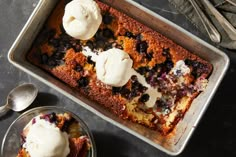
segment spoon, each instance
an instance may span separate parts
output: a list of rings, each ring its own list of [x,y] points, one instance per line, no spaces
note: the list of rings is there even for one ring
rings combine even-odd
[[[21,111],[25,109],[33,102],[37,95],[38,91],[38,89],[32,84],[24,84],[17,87],[10,91],[9,95],[7,97],[7,101],[5,105],[0,107],[0,113],[4,112],[8,109],[10,109],[14,111]]]
[[[189,1],[192,5],[199,17],[210,38],[213,42],[218,43],[221,41],[221,36],[220,34],[215,27],[210,21],[207,17],[203,12],[195,1],[196,0],[189,0]]]
[[[230,39],[232,40],[236,40],[236,30],[224,16],[219,12],[218,11],[208,0],[202,0],[202,3],[208,8],[218,21],[219,23],[225,31]]]

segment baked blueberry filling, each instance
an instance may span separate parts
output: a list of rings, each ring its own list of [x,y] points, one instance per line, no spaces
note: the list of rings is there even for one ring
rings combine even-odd
[[[103,23],[109,25],[107,24],[111,24],[113,19],[113,17],[108,13],[106,13],[104,14],[102,20],[103,18]]]
[[[76,82],[78,82],[78,86],[81,87],[86,87],[89,83],[89,79],[86,77],[82,77]]]

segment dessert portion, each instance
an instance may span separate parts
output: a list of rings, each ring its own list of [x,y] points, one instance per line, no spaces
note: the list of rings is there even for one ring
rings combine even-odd
[[[100,8],[97,6],[95,1],[91,0],[73,0],[72,2],[65,6],[65,13],[63,17],[63,25],[66,32],[70,35],[77,39],[85,40],[89,39],[93,37],[97,31],[102,21],[102,17],[100,13]]]
[[[105,84],[108,85],[115,87],[121,87],[125,85],[131,78],[132,76],[136,76],[137,77],[137,81],[147,88],[146,92],[145,92],[149,97],[145,104],[149,108],[154,106],[157,98],[161,98],[162,94],[160,92],[159,93],[157,88],[154,88],[146,82],[145,77],[141,75],[132,68],[133,62],[132,60],[126,52],[117,48],[113,48],[103,52],[97,55],[92,52],[91,51],[88,47],[84,47],[82,51],[83,54],[88,57],[91,56],[94,56],[90,59],[97,63],[95,64],[97,79],[99,80]]]
[[[116,48],[113,48],[103,52],[98,55],[94,55],[89,49],[89,47],[85,47],[83,51],[82,52],[84,55],[88,57],[93,55],[92,60],[97,63],[96,64],[95,66],[96,70],[96,74],[98,79],[105,84],[116,87],[120,87],[125,85],[127,83],[131,76],[133,71],[132,70],[132,66],[133,62],[130,58],[128,54],[121,50]]]
[[[123,13],[99,1],[87,0],[75,0],[68,2],[61,0],[47,21],[44,27],[40,33],[27,56],[28,60],[63,81],[70,86],[76,89],[82,94],[95,101],[123,119],[127,119],[159,131],[165,136],[172,131],[188,109],[194,99],[202,91],[206,88],[209,76],[212,70],[211,64],[185,49],[159,33],[142,24]]]
[[[89,139],[87,136],[82,134],[82,130],[79,123],[68,113],[61,114],[57,114],[53,113],[41,115],[35,117],[27,124],[23,130],[22,135],[22,147],[18,153],[17,157],[86,157],[88,152],[91,147]]]

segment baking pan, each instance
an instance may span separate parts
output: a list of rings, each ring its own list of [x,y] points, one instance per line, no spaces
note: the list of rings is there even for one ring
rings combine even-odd
[[[80,105],[84,107],[100,117],[128,132],[141,139],[151,145],[171,155],[179,155],[183,150],[201,118],[206,110],[206,109],[222,79],[229,65],[229,59],[223,52],[210,45],[188,32],[164,18],[147,9],[133,1],[129,0],[104,0],[102,1],[125,13],[137,20],[145,24],[169,38],[178,44],[206,60],[210,62],[213,66],[213,72],[209,78],[209,82],[206,90],[199,95],[192,103],[189,109],[182,120],[178,124],[173,132],[167,136],[162,136],[158,132],[134,123],[120,119],[116,116],[108,111],[103,107],[88,99],[83,96],[74,89],[37,67],[28,62],[25,57],[38,33],[42,27],[45,21],[59,0],[40,0],[32,14],[24,27],[9,51],[8,56],[9,61],[14,65],[29,74],[43,82],[49,86],[57,90]]]

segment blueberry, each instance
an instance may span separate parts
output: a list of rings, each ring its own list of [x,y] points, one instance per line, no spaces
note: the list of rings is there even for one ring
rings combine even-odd
[[[121,94],[122,97],[129,98],[130,96],[130,90],[128,89],[124,86],[122,87],[112,87],[112,93],[113,95],[117,94]]]
[[[191,66],[193,62],[193,61],[189,59],[185,59],[185,61],[184,61],[186,65],[187,65]]]
[[[112,93],[113,95],[119,93],[121,89],[120,87],[112,87]]]
[[[162,100],[157,100],[155,104],[156,104],[157,107],[163,108],[167,106],[167,104]]]
[[[86,87],[89,83],[89,79],[86,77],[81,77],[77,82],[79,87]]]
[[[168,69],[167,68],[164,64],[160,64],[160,68],[158,69],[161,69],[157,71],[158,77],[160,77],[164,74],[168,73]]]
[[[120,93],[122,97],[129,98],[130,92],[130,90],[124,87],[122,89],[121,87]]]
[[[151,69],[156,72],[157,70],[158,72],[158,68],[159,70],[161,66],[159,64],[155,64],[155,66]]]
[[[56,60],[60,60],[64,57],[64,53],[56,52],[55,52],[52,57],[56,59]]]
[[[146,56],[145,56],[149,62],[150,61],[151,61],[153,57],[153,53],[146,53]]]
[[[165,56],[169,55],[170,51],[170,49],[168,48],[163,48],[163,50],[162,54]]]
[[[194,60],[186,59],[185,62],[186,65],[193,66],[194,68],[198,68],[198,66],[202,66],[200,64],[202,63],[198,63],[200,62]]]
[[[42,54],[41,57],[42,64],[47,64],[48,60],[48,58],[49,58],[47,54]]]
[[[198,68],[198,67],[201,68],[202,64],[198,63],[200,62],[194,61],[192,64],[193,67]]]
[[[87,41],[86,46],[88,46],[92,51],[94,47],[93,45],[93,42],[91,41]]]
[[[58,60],[56,61],[57,65],[61,65],[65,64],[64,60]]]
[[[142,35],[140,34],[139,33],[136,37],[136,39],[138,43],[142,41]]]
[[[102,48],[102,50],[105,46],[105,42],[103,40],[100,40],[96,41],[96,46],[97,50],[98,48]]]
[[[146,52],[148,47],[148,44],[144,41],[143,40],[140,44],[140,48],[139,46],[140,50],[140,52]]]
[[[139,67],[137,70],[137,72],[141,74],[141,75],[145,75],[148,71],[150,71],[149,67]]]
[[[77,44],[78,45],[73,46],[73,48],[75,52],[79,52],[83,50],[82,49],[81,45]]]
[[[136,81],[137,81],[137,76],[133,75],[131,77],[132,84],[133,83]]]
[[[134,38],[135,36],[130,32],[126,32],[125,35],[126,36],[130,38]]]
[[[64,46],[67,51],[69,49],[72,48],[72,44],[70,43],[65,43]]]
[[[103,23],[106,24],[111,24],[113,19],[113,18],[109,13],[105,13],[103,16]]]
[[[146,80],[152,87],[156,87],[157,85],[158,80],[157,76],[153,75],[149,76]]]
[[[107,38],[113,38],[114,36],[112,30],[111,30],[107,28],[106,27],[103,31],[103,36]]]
[[[176,72],[177,76],[180,76],[182,71],[179,69],[177,69]]]
[[[172,61],[171,60],[167,60],[166,59],[165,64],[168,70],[168,72],[172,69],[174,65]]]
[[[54,37],[56,33],[56,30],[54,29],[50,29],[47,33],[47,35],[49,39]]]
[[[65,47],[65,44],[70,43],[68,42],[72,39],[67,35],[64,35],[60,36],[60,45],[64,45]]]
[[[75,69],[77,72],[81,72],[83,69],[83,67],[79,64],[77,64],[75,68]]]
[[[98,40],[104,40],[103,32],[100,28],[96,33],[95,35],[95,39]]]
[[[147,94],[143,94],[139,99],[139,101],[144,103],[148,101],[150,96]]]
[[[140,53],[146,53],[147,51],[148,45],[146,41],[142,41],[139,43],[137,43],[136,48],[136,50]]]
[[[112,44],[106,44],[104,48],[104,51],[108,50],[112,48]]]
[[[194,78],[198,78],[201,74],[195,69],[193,69],[191,73],[192,76],[194,76]]]
[[[94,66],[95,66],[95,62],[91,60],[91,56],[89,56],[88,55],[87,60],[88,63],[93,65]]]
[[[184,96],[188,95],[187,94],[187,90],[185,89],[181,89],[177,91],[176,99],[178,99],[178,100]]]
[[[62,125],[61,131],[63,131],[63,132],[68,130],[68,129],[71,124],[71,120],[65,120],[63,126]]]
[[[54,59],[53,58],[49,58],[47,64],[50,66],[56,66],[57,65],[57,61]]]
[[[49,44],[50,44],[54,47],[56,48],[57,47],[60,45],[59,42],[59,40],[55,38],[53,38],[49,40]]]
[[[147,91],[147,87],[145,87],[137,81],[132,81],[131,90],[132,91],[138,93],[143,93],[146,89]]]
[[[201,74],[207,71],[207,67],[203,64],[199,62],[194,60],[186,59],[185,62],[186,65],[194,67],[193,68],[192,72],[191,70],[191,75],[195,77],[195,78],[199,78],[197,77],[201,76]]]
[[[51,122],[53,123],[57,121],[56,113],[54,112],[52,112],[49,116],[50,123]]]
[[[130,98],[132,98],[138,96],[138,93],[136,91],[132,90],[131,90],[130,94]]]

